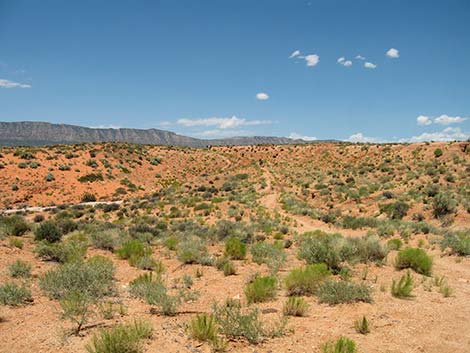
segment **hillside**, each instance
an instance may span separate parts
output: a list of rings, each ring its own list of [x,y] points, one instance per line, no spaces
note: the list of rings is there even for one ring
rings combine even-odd
[[[104,142],[123,142],[139,144],[169,145],[174,146],[199,147],[204,147],[208,145],[247,145],[270,144],[281,144],[302,143],[302,140],[294,140],[282,137],[259,136],[247,137],[237,137],[221,139],[198,139],[181,135],[168,131],[156,129],[104,128],[93,128],[63,124],[53,124],[45,122],[0,122],[0,145],[9,146],[35,146],[57,144]]]

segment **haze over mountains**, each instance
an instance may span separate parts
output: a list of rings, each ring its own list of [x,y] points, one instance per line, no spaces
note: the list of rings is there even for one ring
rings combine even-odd
[[[55,124],[44,122],[0,122],[0,145],[13,146],[25,145],[29,146],[40,145],[97,142],[124,142],[142,144],[169,145],[193,147],[204,147],[208,145],[247,145],[270,144],[282,144],[305,143],[303,140],[296,140],[284,137],[264,136],[236,137],[217,139],[199,139],[181,135],[168,131],[158,129],[106,128],[93,128],[63,124]]]

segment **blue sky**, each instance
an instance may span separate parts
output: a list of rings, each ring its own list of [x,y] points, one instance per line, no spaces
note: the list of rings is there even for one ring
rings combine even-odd
[[[0,121],[35,120],[91,126],[151,128],[161,128],[197,137],[214,137],[244,135],[302,136],[321,139],[335,138],[356,141],[413,141],[439,139],[467,139],[470,135],[470,1],[446,0],[367,1],[363,0],[220,0],[100,1],[0,0]]]

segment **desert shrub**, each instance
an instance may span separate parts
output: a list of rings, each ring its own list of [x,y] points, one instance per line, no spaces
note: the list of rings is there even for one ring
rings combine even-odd
[[[357,333],[364,334],[370,333],[370,330],[369,323],[366,317],[364,316],[363,315],[362,319],[359,319],[354,322],[354,326]]]
[[[438,148],[437,147],[434,151],[434,156],[437,158],[442,156],[443,154],[443,153],[442,149]]]
[[[439,193],[434,197],[433,202],[433,213],[435,218],[439,218],[455,212],[456,210],[457,203],[451,196],[451,195],[443,193]]]
[[[259,264],[265,263],[268,267],[272,273],[278,272],[283,265],[286,259],[286,254],[281,246],[277,244],[273,244],[265,242],[257,242],[251,246],[250,253],[251,251],[252,258],[255,263]]]
[[[400,239],[396,238],[395,239],[391,239],[387,242],[387,246],[389,250],[400,250],[401,246],[402,248],[403,243]]]
[[[114,251],[120,244],[123,238],[123,234],[119,230],[113,229],[107,229],[102,231],[94,231],[90,233],[90,237],[91,243],[96,248],[105,250]]]
[[[240,241],[240,239],[235,237],[232,237],[228,238],[225,244],[225,255],[231,258],[232,259],[240,260],[245,258],[247,250],[246,249],[246,245]]]
[[[0,216],[0,235],[4,235],[9,236],[22,236],[27,233],[30,229],[29,225],[23,217],[15,215],[7,217]]]
[[[326,343],[322,346],[322,353],[357,353],[357,350],[356,345],[354,341],[348,338],[344,337],[340,337],[337,341],[330,341]]]
[[[370,292],[370,288],[364,284],[360,284],[344,281],[339,281],[327,280],[317,289],[317,295],[320,303],[325,303],[333,305],[344,303],[362,302],[371,303],[372,299]]]
[[[383,204],[379,206],[380,210],[381,213],[385,213],[391,219],[402,219],[407,213],[410,207],[406,202],[400,201],[396,201],[396,202],[385,204]]]
[[[304,234],[301,240],[299,248],[298,257],[304,260],[309,264],[318,263],[325,263],[330,269],[339,270],[342,261],[340,251],[341,253],[341,245],[338,240],[342,238],[339,234],[329,234],[319,231],[309,232]]]
[[[219,220],[215,225],[213,229],[213,234],[218,240],[222,240],[233,237],[239,238],[242,242],[247,243],[251,241],[253,237],[253,228],[249,226],[242,222],[232,222],[228,220]]]
[[[127,259],[131,265],[136,264],[141,257],[149,256],[152,252],[151,248],[147,245],[138,240],[130,240],[122,244],[121,248],[118,249],[116,253],[122,259]]]
[[[347,215],[345,216],[344,216],[340,222],[340,224],[343,228],[352,229],[361,229],[367,227],[373,228],[377,227],[379,222],[376,218],[370,217],[355,217]]]
[[[291,316],[306,316],[308,309],[308,305],[305,300],[301,297],[292,296],[287,298],[287,300],[284,305],[283,310],[284,315]]]
[[[341,245],[341,249],[340,251],[342,261],[348,261],[353,262],[358,261],[363,263],[374,262],[380,262],[384,260],[388,253],[387,248],[381,244],[379,238],[375,236],[365,236],[361,238],[345,238]]]
[[[13,263],[8,266],[9,275],[14,278],[22,277],[23,278],[29,278],[31,275],[32,265],[29,263],[19,259]]]
[[[176,250],[177,248],[178,243],[178,239],[174,236],[169,236],[163,241],[163,245],[169,249],[170,250]]]
[[[87,353],[143,353],[144,351],[142,340],[150,338],[153,330],[150,323],[136,320],[132,323],[122,324],[116,326],[108,329],[101,329],[98,333],[93,335],[91,341],[86,346]]]
[[[184,291],[180,291],[176,294],[173,295],[169,294],[167,289],[163,281],[160,276],[154,276],[153,273],[146,273],[139,276],[131,282],[129,288],[131,295],[138,298],[143,299],[150,305],[155,305],[159,307],[163,315],[170,316],[175,315],[178,307],[186,294]]]
[[[214,304],[213,312],[214,316],[220,327],[222,333],[231,338],[236,338],[243,337],[253,344],[259,343],[263,339],[264,333],[261,322],[259,319],[258,310],[254,309],[243,312],[239,301],[235,300],[228,300],[220,306]]]
[[[11,237],[9,239],[9,246],[11,247],[15,247],[19,249],[22,249],[24,244],[22,239]]]
[[[408,271],[406,275],[401,276],[400,280],[397,283],[394,279],[392,282],[391,293],[393,297],[400,298],[407,298],[412,297],[411,293],[413,288],[413,280],[409,271]]]
[[[56,261],[60,263],[65,263],[70,262],[79,261],[83,259],[86,253],[87,249],[87,244],[84,242],[76,240],[68,240],[64,242],[50,243],[46,241],[42,241],[37,244],[34,251],[41,259],[48,261]]]
[[[95,256],[84,262],[72,262],[61,265],[49,271],[40,278],[39,284],[41,288],[47,296],[53,299],[62,299],[67,297],[71,293],[82,293],[92,298],[98,299],[115,293],[114,275],[114,266],[111,260],[100,256]]]
[[[32,296],[30,290],[24,286],[20,286],[12,282],[2,284],[0,287],[0,304],[5,305],[16,306],[27,303],[32,302]]]
[[[35,240],[42,241],[40,240],[45,240],[51,243],[57,242],[61,240],[62,236],[62,234],[59,228],[54,221],[46,221],[42,223],[41,223],[35,231]]]
[[[428,276],[431,274],[432,264],[433,263],[432,259],[423,249],[415,248],[409,248],[405,249],[398,252],[395,262],[395,269],[403,269],[410,268],[419,273]]]
[[[192,338],[200,341],[207,342],[211,344],[215,351],[223,350],[226,346],[226,342],[220,337],[218,325],[213,315],[203,314],[199,314],[190,321],[189,328],[189,332]]]
[[[274,298],[276,294],[276,290],[277,282],[276,278],[272,276],[261,276],[259,277],[255,277],[251,282],[246,285],[245,290],[245,295],[249,304],[254,303],[264,302]]]
[[[314,295],[316,291],[319,286],[330,274],[330,272],[325,264],[314,264],[305,266],[307,267],[291,270],[284,280],[287,291],[289,296],[304,295]]]
[[[88,192],[82,195],[81,202],[95,202],[97,200],[95,195],[91,193]]]
[[[207,247],[205,243],[202,239],[196,237],[192,237],[178,244],[177,252],[177,256],[180,261],[186,264],[210,264],[211,261],[208,252]]]
[[[48,173],[45,178],[46,181],[49,182],[54,181],[55,179],[54,175],[50,173]]]
[[[215,262],[215,267],[219,270],[223,271],[223,272],[225,276],[234,275],[236,272],[236,268],[233,262],[226,257],[219,257]]]
[[[39,223],[43,222],[45,218],[44,217],[44,216],[40,214],[36,214],[38,215],[35,215],[33,219],[34,223]]]
[[[78,181],[84,183],[90,182],[103,181],[104,179],[102,174],[100,173],[89,173],[91,174],[84,175],[78,178]]]
[[[441,247],[444,251],[445,248],[450,248],[452,253],[457,255],[464,256],[470,256],[470,230],[465,231],[458,231],[449,233],[445,235],[441,242]]]

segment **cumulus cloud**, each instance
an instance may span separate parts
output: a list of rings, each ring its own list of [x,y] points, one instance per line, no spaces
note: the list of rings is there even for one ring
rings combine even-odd
[[[268,100],[270,98],[268,94],[263,92],[260,92],[256,94],[256,98],[259,100]]]
[[[269,120],[248,120],[244,118],[240,118],[233,116],[229,118],[219,118],[215,117],[211,118],[189,119],[179,119],[176,123],[183,126],[187,127],[210,126],[214,126],[220,129],[230,129],[235,128],[241,126],[246,126],[259,125],[270,124],[273,122]]]
[[[417,124],[422,126],[426,126],[432,124],[432,120],[427,116],[419,115],[421,116],[418,116],[416,120],[417,120]]]
[[[469,119],[468,117],[452,116],[446,115],[448,114],[444,114],[434,118],[431,118],[427,116],[421,115],[417,117],[417,124],[423,126],[431,125],[432,123],[442,125],[448,125],[461,123]]]
[[[29,84],[27,84],[19,83],[4,79],[0,79],[0,88],[30,88],[33,86]]]
[[[394,48],[390,48],[386,53],[386,56],[392,58],[399,58],[400,54],[399,56],[399,52],[398,50]]]
[[[347,139],[347,141],[354,142],[359,142],[363,143],[368,142],[379,142],[378,139],[371,137],[364,136],[364,134],[359,132],[352,135]]]
[[[319,62],[319,56],[315,54],[308,54],[310,55],[306,55],[304,58],[306,62],[306,65],[310,67],[316,66]]]
[[[231,130],[215,129],[211,129],[213,130],[208,130],[200,132],[193,133],[190,135],[201,137],[215,138],[220,137],[227,137],[242,136],[251,135],[252,133],[251,131],[243,130]]]
[[[352,66],[352,61],[348,60],[345,59],[347,58],[341,57],[337,59],[337,62],[341,65],[346,66],[344,67],[348,67]]]
[[[357,55],[355,58],[355,59],[360,60],[365,60],[365,57],[361,56],[362,55]]]
[[[289,59],[295,58],[296,57],[300,55],[300,51],[299,50],[295,50],[289,57]]]
[[[364,65],[365,68],[370,69],[374,69],[378,66],[377,65],[370,62],[365,62]]]
[[[448,141],[461,140],[465,140],[470,138],[470,133],[466,132],[463,132],[460,128],[456,127],[456,128],[452,127],[448,127],[443,130],[439,132],[432,132],[428,133],[428,132],[420,134],[421,135],[414,136],[408,139],[401,139],[400,142],[414,142],[435,141]]]
[[[448,125],[452,124],[461,123],[466,120],[468,120],[468,118],[466,117],[454,116],[456,117],[449,116],[445,114],[442,115],[434,119],[434,123],[442,125]]]
[[[317,140],[317,138],[313,136],[308,136],[300,134],[293,132],[288,136],[288,137],[292,139],[300,139],[306,141],[312,141]]]

